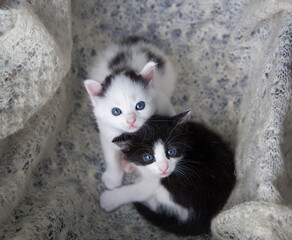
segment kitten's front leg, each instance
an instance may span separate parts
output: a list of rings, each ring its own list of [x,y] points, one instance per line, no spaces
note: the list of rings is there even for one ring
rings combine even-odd
[[[104,173],[102,175],[102,180],[107,188],[109,189],[113,189],[120,186],[122,182],[124,172],[122,167],[120,150],[110,141],[103,135],[102,134],[100,135],[103,151],[103,152],[106,164],[106,169]]]
[[[145,201],[153,194],[155,190],[158,186],[158,184],[149,184],[148,181],[141,181],[141,182],[121,187],[122,188],[117,188],[109,191],[107,190],[102,193],[100,199],[100,204],[103,209],[108,212],[113,210],[123,205],[128,203],[135,202]]]

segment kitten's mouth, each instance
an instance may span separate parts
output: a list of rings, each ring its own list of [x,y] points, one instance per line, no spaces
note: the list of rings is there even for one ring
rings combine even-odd
[[[133,125],[129,125],[128,128],[130,130],[134,130],[138,128],[138,126]]]
[[[133,125],[129,126],[129,129],[136,129],[137,127]]]
[[[161,175],[159,176],[164,177],[168,177],[166,176],[170,175],[170,172],[164,172],[159,174]]]

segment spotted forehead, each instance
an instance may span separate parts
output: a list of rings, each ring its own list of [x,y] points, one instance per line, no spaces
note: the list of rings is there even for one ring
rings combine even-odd
[[[135,86],[143,89],[148,87],[148,82],[144,79],[143,79],[141,75],[136,74],[135,71],[131,70],[120,70],[112,74],[108,75],[105,79],[102,84],[102,90],[99,94],[100,97],[105,97],[105,96],[110,89],[115,88],[114,86],[119,85],[120,89],[123,89],[123,87],[127,87],[127,85]]]
[[[147,94],[146,88],[141,84],[136,82],[131,81],[125,76],[122,75],[115,78],[110,87],[108,87],[107,91],[104,96],[114,99],[124,100],[129,99],[133,99],[133,100],[138,97],[142,97]]]

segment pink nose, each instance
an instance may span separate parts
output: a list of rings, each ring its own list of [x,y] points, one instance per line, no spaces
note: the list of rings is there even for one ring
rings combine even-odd
[[[131,125],[133,125],[135,123],[136,119],[137,118],[130,118],[132,119],[127,119],[127,123]]]
[[[158,165],[159,170],[163,173],[167,171],[168,169],[168,164],[165,162],[161,163]]]

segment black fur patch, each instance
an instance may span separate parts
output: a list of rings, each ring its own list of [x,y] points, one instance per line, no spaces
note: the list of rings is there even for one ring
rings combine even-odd
[[[148,61],[152,61],[156,63],[157,63],[157,68],[159,69],[163,69],[165,65],[165,59],[164,61],[163,57],[159,56],[148,49],[147,48],[143,48],[142,50],[146,55]]]
[[[124,73],[124,75],[133,81],[133,82],[141,84],[144,88],[146,88],[148,84],[148,82],[142,78],[142,76],[138,74],[136,74],[136,72],[132,70],[126,70]]]
[[[148,84],[148,82],[142,78],[142,76],[135,73],[136,72],[130,69],[118,69],[112,74],[106,77],[103,83],[102,84],[102,91],[97,95],[100,97],[104,97],[105,95],[105,94],[117,76],[123,75],[135,83],[142,85],[145,88],[147,88]]]
[[[120,65],[125,65],[126,63],[126,59],[127,57],[125,52],[121,52],[119,53],[109,62],[108,66],[109,68],[114,70],[115,68],[120,67],[122,66]]]
[[[126,45],[134,45],[140,42],[150,43],[146,38],[139,36],[131,36],[129,37],[128,37],[122,40],[121,43],[121,44]]]
[[[113,75],[108,75],[110,76],[107,76],[102,84],[102,91],[97,95],[100,97],[104,97],[106,92],[110,86],[114,77]]]
[[[153,61],[157,63],[157,68],[161,69],[164,68],[165,64],[165,59],[164,61],[163,57],[157,55],[147,48],[143,48],[142,50],[145,55],[146,53],[147,60],[149,61]],[[148,43],[150,44],[152,43],[148,40],[140,36],[131,36],[121,41],[121,44],[126,45],[134,45],[140,42]]]

